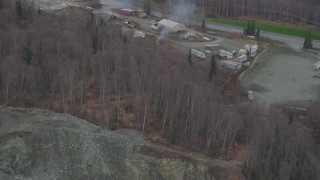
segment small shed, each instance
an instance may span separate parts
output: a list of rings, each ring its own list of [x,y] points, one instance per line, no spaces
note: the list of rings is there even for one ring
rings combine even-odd
[[[177,22],[166,19],[163,19],[158,22],[158,26],[163,27],[165,29],[169,30],[171,32],[175,32],[173,33],[185,30],[185,25]]]

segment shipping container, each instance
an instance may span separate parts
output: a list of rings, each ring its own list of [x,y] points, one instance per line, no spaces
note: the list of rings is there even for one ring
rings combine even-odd
[[[206,57],[205,53],[202,52],[196,49],[191,49],[191,54],[192,54],[202,59],[206,58]]]
[[[242,64],[234,61],[228,60],[223,60],[225,61],[221,61],[221,65],[226,68],[234,70],[239,70],[241,68]]]

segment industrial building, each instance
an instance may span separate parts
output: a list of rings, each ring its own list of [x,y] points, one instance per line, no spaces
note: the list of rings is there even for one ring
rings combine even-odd
[[[146,17],[146,13],[141,10],[125,9],[119,9],[118,8],[117,13],[124,16],[135,16],[142,17]]]
[[[118,9],[118,14],[126,16],[135,16],[135,12],[136,14],[135,10],[129,9]]]
[[[166,19],[163,19],[159,21],[158,24],[159,27],[163,27],[165,29],[169,30],[169,31],[174,33],[177,32],[185,30],[185,25],[180,23],[176,22]]]

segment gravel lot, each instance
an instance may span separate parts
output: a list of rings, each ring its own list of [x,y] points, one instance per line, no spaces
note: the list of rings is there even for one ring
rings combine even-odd
[[[304,53],[295,52],[295,51],[283,48],[273,47],[264,52],[259,58],[254,66],[246,72],[246,74],[242,77],[241,82],[245,88],[254,91],[254,95],[255,99],[268,105],[276,101],[291,101],[312,100],[316,99],[316,95],[320,93],[320,79],[312,76],[320,74],[320,72],[314,71],[312,66],[314,62],[319,61],[320,59]]]

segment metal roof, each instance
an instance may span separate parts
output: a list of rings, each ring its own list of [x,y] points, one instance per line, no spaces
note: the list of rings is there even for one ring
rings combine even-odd
[[[163,19],[159,21],[158,24],[172,28],[174,28],[174,27],[183,25],[184,26],[183,24],[173,21],[167,19]]]

